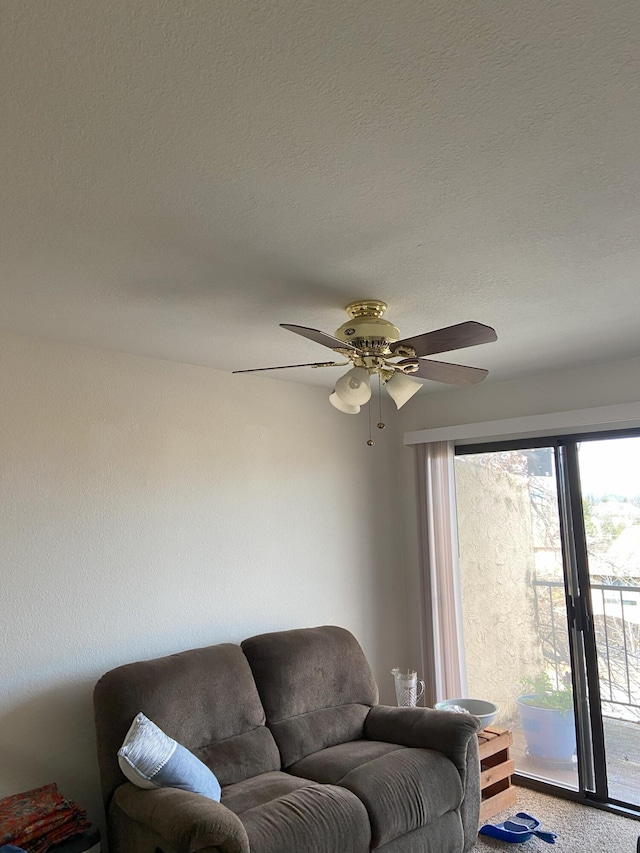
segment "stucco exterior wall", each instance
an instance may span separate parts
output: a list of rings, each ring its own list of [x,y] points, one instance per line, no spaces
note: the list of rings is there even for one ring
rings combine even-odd
[[[533,535],[527,477],[502,471],[488,470],[471,457],[457,457],[455,470],[458,511],[462,607],[469,696],[486,699],[498,705],[500,712],[498,720],[505,723],[516,717],[515,698],[521,693],[520,678],[540,670],[541,656],[536,630],[531,582],[534,574]]]

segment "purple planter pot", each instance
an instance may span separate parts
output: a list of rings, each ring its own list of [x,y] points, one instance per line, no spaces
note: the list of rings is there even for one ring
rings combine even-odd
[[[576,736],[573,710],[561,711],[552,709],[533,707],[522,700],[534,698],[536,694],[528,694],[517,699],[522,727],[530,754],[543,760],[570,762],[576,750]]]

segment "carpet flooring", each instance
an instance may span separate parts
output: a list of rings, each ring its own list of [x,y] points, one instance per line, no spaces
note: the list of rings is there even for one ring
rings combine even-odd
[[[527,853],[554,851],[570,853],[636,853],[640,827],[640,822],[608,812],[546,795],[525,788],[517,787],[518,797],[516,805],[490,819],[489,823],[498,823],[519,811],[527,812],[542,822],[542,828],[558,833],[558,838],[554,846],[534,837],[528,842],[514,845],[479,835],[472,853],[488,853],[500,850]]]

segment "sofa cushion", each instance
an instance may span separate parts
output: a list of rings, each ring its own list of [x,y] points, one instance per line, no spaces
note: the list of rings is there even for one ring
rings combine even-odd
[[[236,814],[240,814],[251,809],[269,802],[298,789],[309,785],[311,780],[295,777],[282,771],[273,771],[226,786],[222,791],[221,801],[225,806]]]
[[[102,787],[105,801],[109,801],[115,788],[126,780],[118,764],[117,753],[134,718],[140,711],[151,719],[168,735],[193,753],[211,769],[223,786],[257,774],[280,769],[280,757],[273,737],[265,725],[265,716],[248,663],[239,646],[231,644],[222,644],[122,666],[105,674],[96,685],[94,692],[94,706]]]
[[[279,748],[285,768],[305,757],[329,746],[361,738],[368,710],[378,702],[378,691],[369,666],[361,648],[351,633],[334,625],[278,632],[255,636],[244,641],[242,647],[251,667],[265,711],[267,720]]]
[[[351,770],[389,753],[404,748],[399,745],[365,740],[357,740],[327,748],[304,758],[289,767],[288,772],[301,777],[321,783],[338,784]]]
[[[369,853],[371,833],[368,816],[363,804],[349,790],[329,785],[320,785],[283,773],[274,772],[261,775],[223,788],[222,803],[238,815],[248,835],[251,853]]]
[[[381,846],[404,834],[425,826],[446,813],[459,808],[463,795],[460,774],[453,763],[441,753],[429,750],[361,740],[355,743],[346,744],[316,753],[293,765],[291,771],[315,780],[329,780],[353,792],[365,804],[371,823],[373,848]],[[341,770],[347,771],[340,777]]]
[[[280,750],[283,767],[287,768],[305,756],[331,746],[362,738],[364,729],[364,724],[370,708],[359,704],[351,704],[321,709],[268,724]]]

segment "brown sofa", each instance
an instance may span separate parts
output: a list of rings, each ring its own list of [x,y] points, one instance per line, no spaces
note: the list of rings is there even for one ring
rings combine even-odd
[[[112,853],[337,853],[458,853],[469,850],[476,838],[479,808],[478,720],[474,717],[420,708],[397,708],[378,705],[378,690],[361,648],[349,631],[332,626],[262,634],[237,645],[224,644],[122,666],[104,675],[95,687],[94,702],[99,764]],[[140,711],[209,766],[222,784],[222,802],[173,788],[142,790],[124,779],[115,756],[135,715]]]

